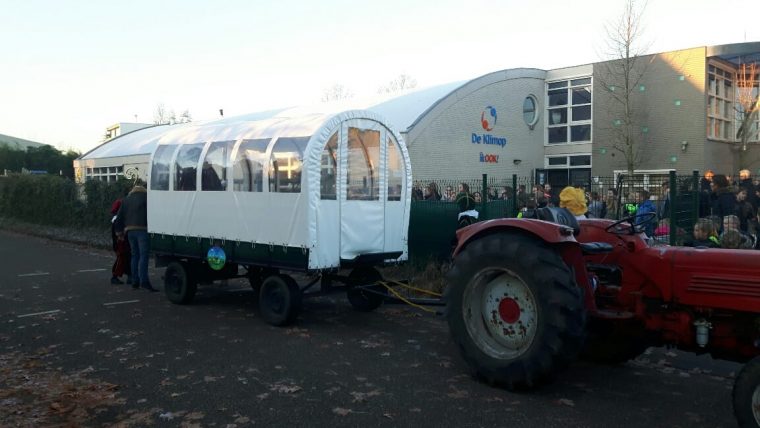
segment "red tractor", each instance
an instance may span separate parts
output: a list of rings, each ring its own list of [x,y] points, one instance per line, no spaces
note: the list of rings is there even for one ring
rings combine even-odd
[[[733,392],[734,412],[741,427],[760,427],[760,252],[751,250],[708,249],[649,245],[639,225],[653,219],[633,216],[614,222],[610,220],[576,220],[570,212],[561,208],[536,209],[536,219],[501,219],[482,222],[459,230],[446,292],[447,318],[453,338],[459,345],[465,360],[484,381],[514,389],[532,388],[547,380],[580,355],[600,361],[621,362],[635,357],[651,346],[668,346],[746,364],[736,379]]]

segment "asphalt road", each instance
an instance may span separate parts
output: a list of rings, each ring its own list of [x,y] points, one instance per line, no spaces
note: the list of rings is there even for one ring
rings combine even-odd
[[[369,314],[354,312],[342,295],[305,300],[303,313],[292,328],[277,328],[266,325],[257,314],[253,293],[242,280],[230,281],[227,285],[201,288],[192,306],[171,305],[162,294],[109,285],[112,257],[109,252],[0,231],[0,425],[40,426],[67,423],[90,426],[120,424],[124,426],[398,426],[643,427],[735,427],[730,400],[734,374],[741,366],[656,348],[634,361],[614,367],[575,363],[553,383],[535,392],[517,394],[488,386],[474,380],[448,336],[444,320],[403,306],[389,305]],[[162,289],[159,269],[151,272],[152,284]]]

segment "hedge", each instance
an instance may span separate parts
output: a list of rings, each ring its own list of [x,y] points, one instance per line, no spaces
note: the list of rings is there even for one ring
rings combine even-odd
[[[132,181],[124,180],[108,183],[97,181],[89,181],[83,186],[75,184],[71,179],[55,175],[37,175],[14,174],[0,177],[0,216],[42,225],[107,228],[111,218],[110,209],[114,200],[127,194],[132,185]]]

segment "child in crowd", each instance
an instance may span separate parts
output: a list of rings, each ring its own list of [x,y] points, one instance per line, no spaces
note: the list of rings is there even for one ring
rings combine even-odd
[[[712,221],[706,218],[700,218],[694,226],[694,230],[693,233],[694,237],[693,241],[685,243],[687,246],[698,247],[716,248],[720,246],[720,242],[715,235],[715,228]]]
[[[742,237],[740,232],[736,229],[724,229],[724,233],[720,236],[720,248],[729,249],[739,249],[742,242]]]

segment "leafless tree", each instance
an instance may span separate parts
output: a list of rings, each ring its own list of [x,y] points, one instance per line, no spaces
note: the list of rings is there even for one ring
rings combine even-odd
[[[188,109],[184,110],[182,114],[178,118],[174,109],[167,109],[163,103],[159,103],[156,108],[154,112],[154,124],[165,125],[163,124],[168,124],[187,123],[192,121],[192,117]]]
[[[153,120],[154,118],[154,124],[160,125],[169,123],[169,113],[163,103],[159,103],[154,111]]]
[[[745,155],[749,142],[757,139],[758,135],[760,131],[757,126],[758,116],[760,113],[760,80],[758,74],[757,64],[753,62],[749,64],[741,64],[737,70],[735,80],[737,84],[736,102],[737,117],[739,121],[739,125],[736,136],[737,142],[740,146],[739,157],[740,169],[745,168],[746,157]]]
[[[406,74],[401,74],[387,84],[378,88],[378,93],[383,94],[392,94],[402,92],[406,90],[415,88],[417,85],[417,80]]]
[[[600,81],[600,87],[605,91],[609,105],[605,106],[614,119],[610,129],[612,134],[611,149],[623,155],[629,176],[633,175],[634,171],[644,160],[645,152],[644,148],[641,122],[642,110],[636,108],[640,97],[639,90],[641,82],[651,61],[642,58],[647,47],[642,41],[642,18],[646,7],[645,3],[639,5],[636,0],[626,0],[624,10],[617,21],[606,26],[606,38],[609,60],[605,62],[597,76]]]
[[[321,100],[322,102],[326,102],[335,101],[353,98],[354,94],[348,89],[343,85],[339,84],[335,84],[324,91]]]
[[[192,122],[192,117],[189,111],[186,108],[180,116],[179,121],[181,123],[187,123]]]

